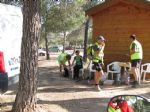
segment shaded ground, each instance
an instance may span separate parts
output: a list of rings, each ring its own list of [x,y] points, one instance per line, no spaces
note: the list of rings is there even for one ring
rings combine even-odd
[[[101,92],[97,92],[95,91],[93,86],[89,85],[88,85],[86,80],[83,80],[79,82],[76,82],[71,79],[60,77],[58,67],[56,63],[55,57],[58,55],[54,54],[51,57],[51,61],[47,61],[40,58],[39,63],[39,74],[38,79],[39,77],[38,88],[38,106],[39,106],[46,111],[44,112],[106,112],[107,103],[110,98],[116,95],[125,94],[134,94],[143,95],[149,98],[150,98],[150,90],[149,83],[145,84],[142,84],[142,87],[137,89],[132,89],[132,88],[128,86],[112,87],[101,87],[103,88]],[[4,95],[0,97],[4,100],[0,102],[5,102],[6,104],[5,106],[1,108],[1,112],[5,112],[5,110],[7,110],[11,109],[11,107],[14,101],[17,86],[16,85],[12,85],[11,87],[10,85],[9,91]]]

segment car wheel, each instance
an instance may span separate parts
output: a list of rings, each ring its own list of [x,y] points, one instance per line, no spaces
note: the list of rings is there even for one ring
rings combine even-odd
[[[43,53],[39,53],[39,56],[45,56],[45,54]]]

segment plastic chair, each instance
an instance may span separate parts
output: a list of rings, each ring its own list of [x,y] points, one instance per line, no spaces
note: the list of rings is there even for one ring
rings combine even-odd
[[[110,72],[111,76],[111,77],[113,81],[113,75],[114,73],[119,74],[120,74],[121,67],[119,65],[120,62],[113,62],[107,65],[107,77]]]
[[[150,63],[146,63],[141,65],[141,78],[142,78],[142,74],[143,74],[143,81],[145,81],[146,73],[150,73]],[[146,68],[145,70],[144,68]],[[143,74],[144,73],[144,74]]]
[[[84,68],[81,68],[79,71],[79,77],[81,72],[82,79],[84,79]],[[71,70],[72,70],[72,80],[74,77],[74,71],[73,66]]]

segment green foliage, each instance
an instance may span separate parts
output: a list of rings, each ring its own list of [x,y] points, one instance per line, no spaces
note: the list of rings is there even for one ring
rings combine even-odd
[[[46,24],[48,25],[48,31],[49,31],[57,33],[61,33],[68,32],[77,27],[81,24],[83,23],[84,19],[84,13],[81,8],[81,4],[82,0],[73,0],[72,2],[68,2],[68,0],[62,0],[57,4],[53,5],[50,9],[48,13],[47,20]]]
[[[70,32],[67,36],[67,41],[71,42],[70,43],[70,45],[74,45],[81,44],[83,45],[84,38],[84,34],[85,28],[84,29],[85,24],[83,24],[76,29]]]
[[[71,34],[69,33],[74,31],[74,29],[79,29],[80,26],[84,23],[85,19],[85,13],[82,7],[83,4],[85,4],[85,0],[60,0],[60,2],[58,2],[54,0],[43,0],[42,3],[42,8],[41,12],[42,18],[41,16],[42,24],[42,33],[46,34],[45,35],[45,36],[50,32],[52,32],[57,34],[59,34],[55,36],[55,38],[49,40],[49,44],[51,44],[56,43],[61,44],[65,42],[63,41],[67,39],[63,39],[62,37],[62,33],[64,38],[65,38],[64,34]],[[68,41],[70,37],[71,36],[68,36],[66,35]],[[42,39],[44,37],[43,35]],[[74,35],[73,37],[75,37]],[[69,42],[68,44],[70,44]],[[83,36],[82,37],[83,39]]]
[[[83,7],[85,11],[99,4],[104,2],[106,0],[90,0],[86,2],[86,5],[85,3]]]

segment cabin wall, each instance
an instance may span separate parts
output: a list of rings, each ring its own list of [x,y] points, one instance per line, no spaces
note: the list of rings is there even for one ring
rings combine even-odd
[[[97,36],[99,35],[103,35],[106,39],[106,45],[104,53],[105,53],[105,57],[104,59],[106,64],[111,62],[114,61],[119,61],[124,62],[130,61],[129,51],[129,47],[131,42],[129,37],[130,37],[131,34],[136,34],[137,36],[137,41],[138,39],[141,43],[143,47],[144,56],[143,63],[148,62],[150,62],[150,11],[146,9],[136,7],[136,6],[124,4],[123,3],[119,3],[115,5],[103,10],[92,16],[93,22],[93,40],[95,41]]]

